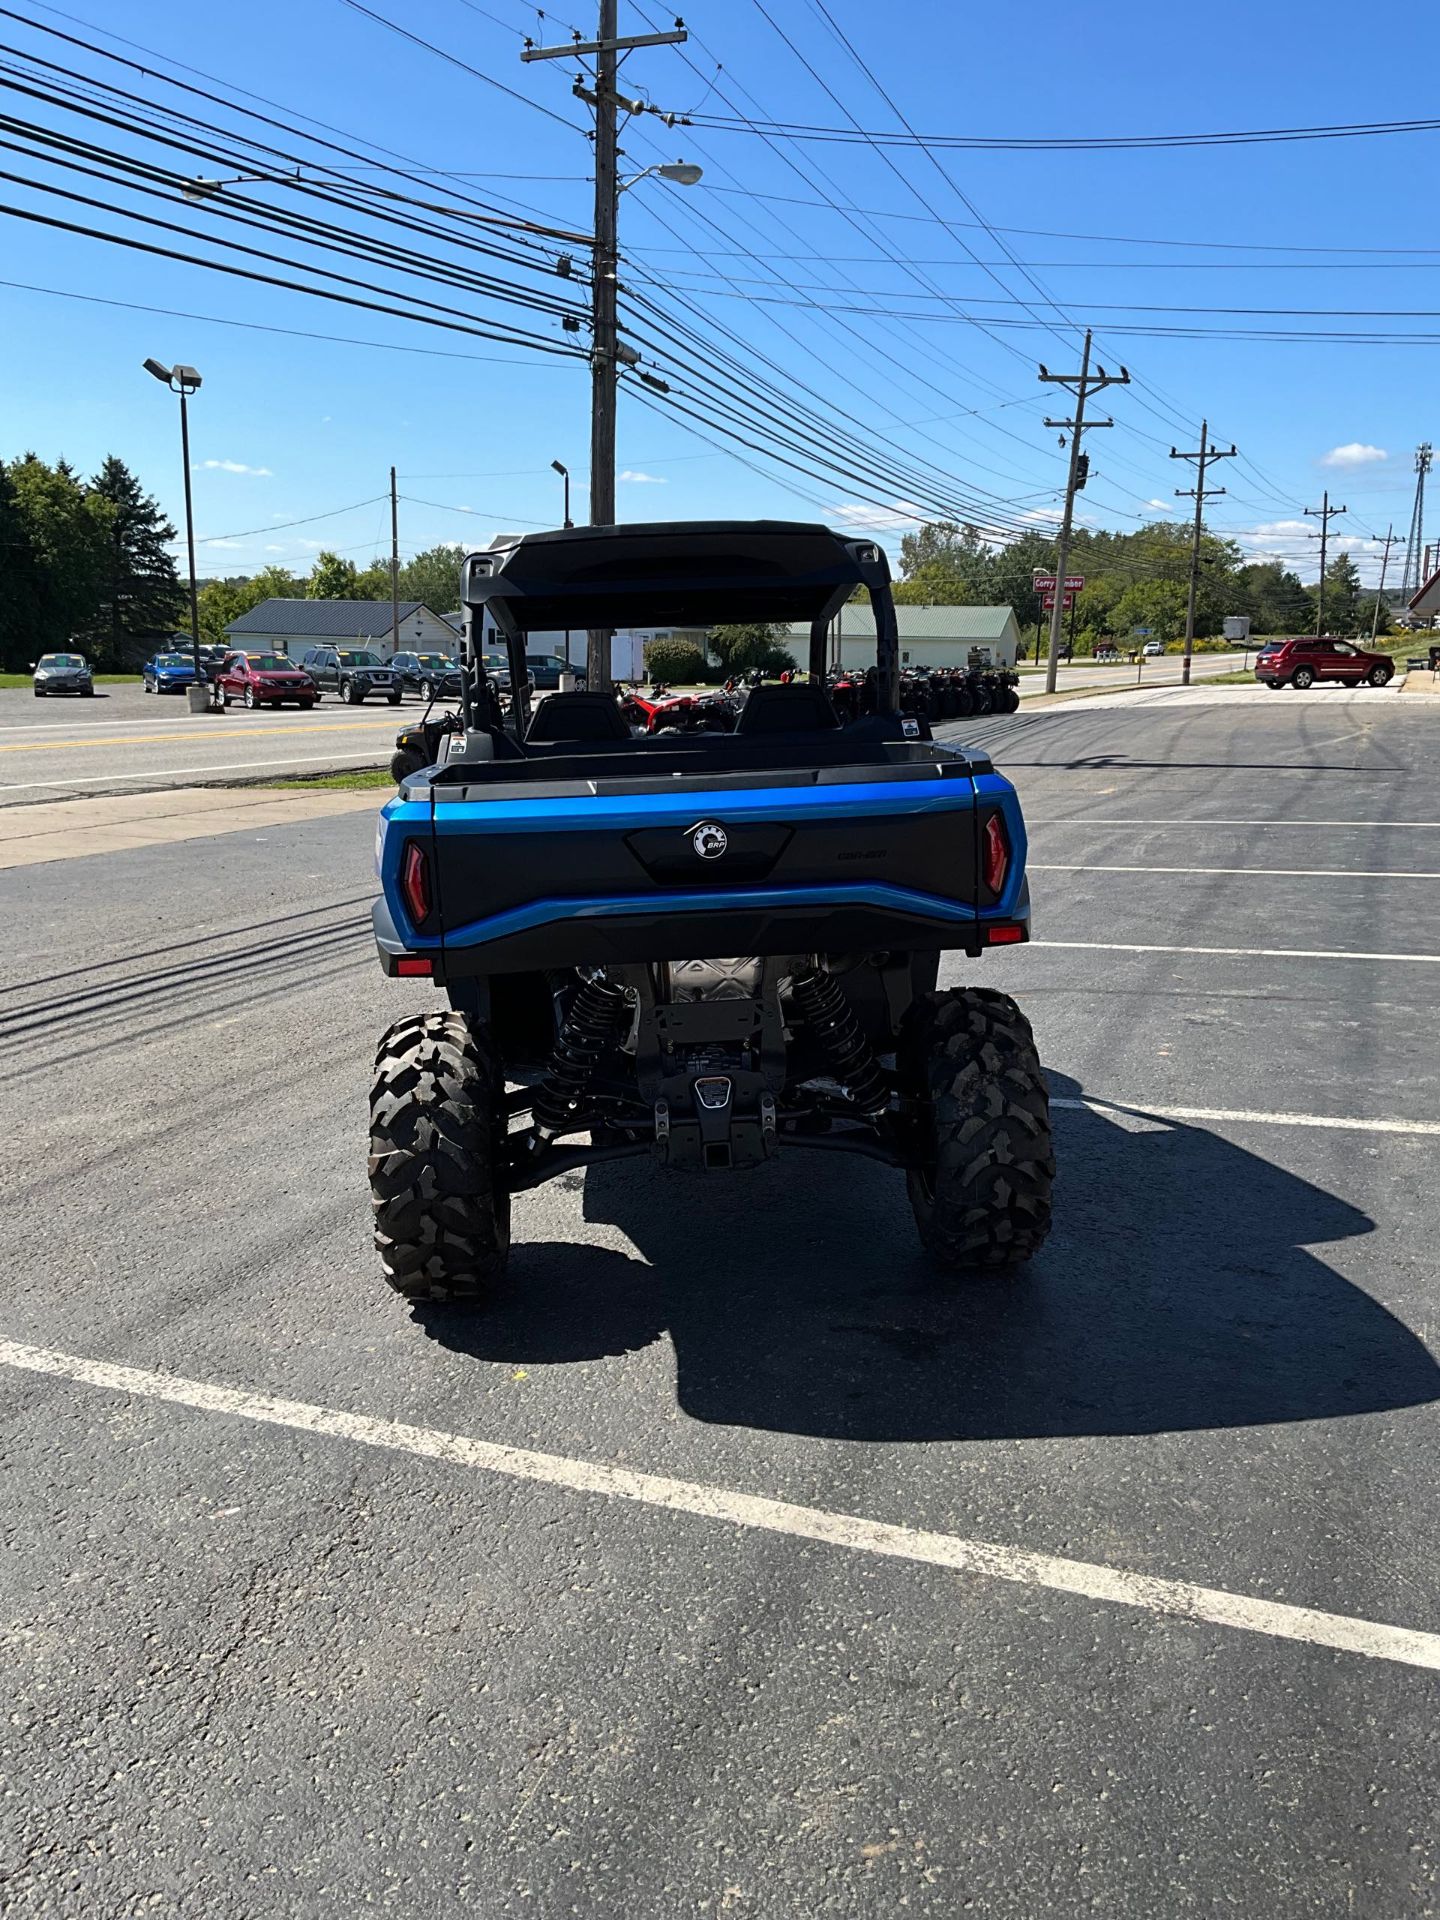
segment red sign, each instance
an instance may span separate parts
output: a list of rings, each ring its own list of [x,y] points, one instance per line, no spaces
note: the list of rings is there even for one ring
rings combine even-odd
[[[1053,593],[1056,587],[1056,576],[1036,575],[1032,582],[1033,590],[1043,593]],[[1064,584],[1067,594],[1082,591],[1085,585],[1085,577],[1080,575],[1066,575]]]
[[[1051,592],[1044,595],[1042,601],[1042,608],[1046,611],[1053,610],[1055,603],[1055,594]],[[1063,596],[1063,609],[1068,611],[1073,608],[1075,601],[1075,594],[1067,591]]]

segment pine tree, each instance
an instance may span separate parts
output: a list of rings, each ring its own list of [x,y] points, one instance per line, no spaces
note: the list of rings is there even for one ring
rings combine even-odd
[[[91,484],[92,493],[109,506],[101,612],[107,619],[112,657],[119,661],[124,639],[173,626],[183,614],[184,596],[169,547],[177,533],[153,497],[146,494],[121,459],[109,455]]]

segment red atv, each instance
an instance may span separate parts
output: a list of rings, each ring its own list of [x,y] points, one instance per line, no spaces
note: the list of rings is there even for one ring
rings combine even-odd
[[[736,724],[736,715],[731,703],[716,694],[695,695],[673,694],[662,684],[647,689],[632,687],[624,689],[620,697],[621,710],[627,722],[639,731],[652,736],[667,730],[686,732],[715,731],[733,732]]]

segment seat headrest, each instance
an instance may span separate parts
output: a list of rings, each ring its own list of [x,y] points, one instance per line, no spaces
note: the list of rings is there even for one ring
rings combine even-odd
[[[630,730],[613,696],[599,691],[571,691],[552,694],[537,705],[526,730],[526,742],[629,740]]]
[[[802,681],[788,684],[761,683],[750,692],[742,709],[737,729],[740,734],[750,734],[799,731],[828,731],[838,729],[841,723],[825,689],[817,683]]]

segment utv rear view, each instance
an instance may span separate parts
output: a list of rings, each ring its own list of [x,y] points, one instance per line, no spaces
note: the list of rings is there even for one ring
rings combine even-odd
[[[657,1171],[709,1175],[748,1169],[801,1148],[859,1153],[905,1171],[921,1240],[953,1269],[1008,1269],[1030,1258],[1048,1233],[1053,1165],[1046,1089],[1028,1021],[1008,996],[975,987],[936,991],[941,954],[1022,942],[1030,936],[1024,828],[1015,791],[978,752],[933,741],[926,717],[901,713],[895,615],[883,550],[812,524],[708,522],[574,529],[515,538],[464,562],[465,674],[459,729],[436,739],[439,762],[409,775],[381,816],[375,934],[386,972],[434,981],[447,1006],[398,1021],[380,1041],[371,1104],[370,1174],[378,1247],[389,1283],[411,1300],[481,1301],[506,1266],[512,1195],[566,1171],[632,1155],[651,1158]],[[529,701],[523,660],[530,635],[564,630],[709,626],[764,621],[807,623],[809,677],[752,689],[733,729],[634,733],[613,695],[593,690]],[[876,710],[843,724],[825,686],[830,622],[858,587],[868,588],[877,629]],[[505,720],[481,659],[487,625],[505,635],[515,693]]]

